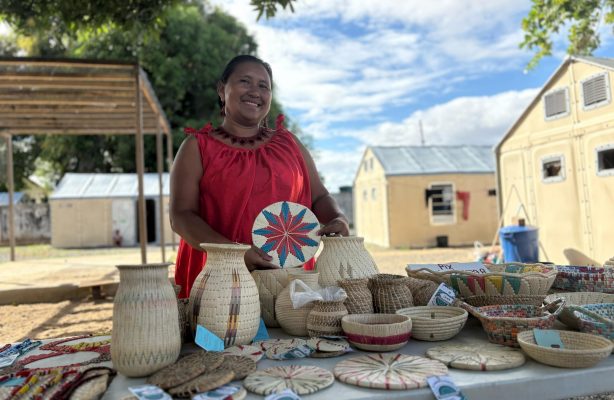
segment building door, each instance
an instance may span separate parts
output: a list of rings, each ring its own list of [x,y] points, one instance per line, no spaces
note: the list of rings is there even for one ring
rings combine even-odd
[[[112,236],[118,230],[122,238],[122,245],[129,246],[134,246],[136,243],[136,234],[137,228],[134,224],[136,211],[134,200],[126,199],[118,199],[112,201]]]
[[[151,199],[145,199],[146,224],[147,238],[147,243],[151,243],[156,241],[156,204],[155,200]],[[138,228],[139,224],[139,217],[137,212],[136,224],[137,230],[136,240],[140,242],[140,233]],[[138,201],[134,203],[137,208],[138,206]]]

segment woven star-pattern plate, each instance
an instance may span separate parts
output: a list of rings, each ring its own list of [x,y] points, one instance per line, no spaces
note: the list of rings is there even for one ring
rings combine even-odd
[[[190,397],[195,394],[210,391],[228,383],[234,379],[234,373],[229,370],[215,370],[210,372],[206,372],[187,382],[175,387],[169,389],[168,393],[177,397]]]
[[[244,356],[249,358],[256,362],[260,361],[264,355],[264,351],[260,347],[245,345],[238,345],[227,348],[223,352],[224,355],[233,355]]]
[[[293,346],[298,347],[306,344],[306,340],[298,338],[292,339],[271,339],[263,341],[254,342],[253,345],[255,346],[259,346],[262,350],[266,352],[270,348],[274,346],[282,345]]]
[[[158,386],[163,389],[167,389],[187,382],[201,374],[214,369],[221,365],[224,357],[221,353],[215,352],[207,352],[200,350],[180,359],[176,362],[151,375],[147,380],[148,383]]]
[[[319,223],[316,216],[305,206],[295,203],[285,201],[271,204],[263,209],[255,219],[252,230],[252,240],[254,245],[262,250],[273,258],[271,262],[283,268],[288,267],[295,267],[303,264],[314,256],[317,251],[321,237],[315,234],[319,228]]]
[[[525,356],[519,351],[506,346],[490,344],[477,344],[475,345],[444,345],[431,348],[427,350],[426,354],[429,358],[440,361],[450,367],[459,369],[485,371],[512,369],[525,364]]]
[[[234,380],[241,380],[251,373],[256,371],[257,367],[256,362],[249,358],[244,356],[232,355],[225,355],[224,360],[220,366],[215,371],[224,370],[231,370],[234,374]]]
[[[289,388],[299,395],[307,395],[316,392],[333,384],[334,380],[333,374],[325,369],[313,366],[288,365],[286,366],[274,367],[252,373],[244,380],[243,384],[246,389],[251,392],[262,395],[268,395]]]
[[[339,362],[334,369],[334,375],[342,382],[362,387],[402,390],[419,388],[427,386],[427,377],[446,375],[448,371],[447,367],[441,362],[422,357],[391,353],[393,354],[375,354],[356,357]]]

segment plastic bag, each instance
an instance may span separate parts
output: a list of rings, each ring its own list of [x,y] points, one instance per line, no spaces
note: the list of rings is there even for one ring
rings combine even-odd
[[[334,286],[327,287],[316,291],[311,288],[302,281],[298,279],[291,281],[289,292],[294,309],[298,309],[311,302],[320,300],[321,301],[341,301],[346,299],[347,295],[344,289]]]

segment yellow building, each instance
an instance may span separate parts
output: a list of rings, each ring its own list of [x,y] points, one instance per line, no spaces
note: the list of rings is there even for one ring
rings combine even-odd
[[[373,146],[365,150],[354,181],[354,216],[357,235],[364,237],[366,242],[388,247],[420,248],[446,244],[453,246],[473,244],[474,240],[490,243],[496,231],[497,223],[497,209],[494,167],[494,155],[490,146],[412,146],[381,147]]]
[[[614,80],[614,59],[575,56],[567,58],[549,79],[534,99],[496,147],[500,210],[507,226],[519,214],[528,218],[531,225],[539,226],[539,239],[542,246],[540,258],[558,263],[567,263],[562,250],[571,247],[601,262],[614,255],[614,105],[611,100]]]
[[[51,246],[66,248],[71,247],[76,248],[114,246],[114,232],[119,231],[122,246],[135,246],[139,243],[137,203],[138,197],[138,187],[137,174],[123,173],[112,174],[98,173],[66,173],[49,199],[51,219]],[[160,243],[160,223],[164,223],[164,233],[165,243],[171,243],[173,233],[170,227],[169,211],[169,173],[163,174],[163,198],[164,216],[161,222],[159,216],[159,179],[156,173],[143,174],[144,194],[146,206],[147,243]]]

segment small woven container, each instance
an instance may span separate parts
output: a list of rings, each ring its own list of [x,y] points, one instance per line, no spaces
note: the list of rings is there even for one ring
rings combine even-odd
[[[438,341],[447,340],[458,334],[464,326],[468,317],[467,311],[459,307],[441,306],[420,306],[397,310],[397,314],[407,316],[411,318],[413,327],[412,334],[415,339],[427,341]]]
[[[614,346],[611,341],[599,336],[584,333],[569,331],[558,331],[564,348],[552,348],[537,345],[535,340],[533,330],[528,331],[520,332],[517,337],[518,342],[523,351],[532,358],[541,363],[553,366],[567,368],[585,368],[593,366],[609,356]]]
[[[569,306],[575,305],[579,305],[581,306],[589,304],[614,303],[614,294],[609,294],[597,292],[571,292],[569,293],[557,293],[547,296],[544,301],[547,302],[551,302],[560,297],[564,298],[566,302],[565,306],[558,317],[561,322],[570,327],[579,330],[579,320],[569,308]]]
[[[363,350],[384,352],[398,349],[404,346],[410,339],[412,327],[412,322],[410,318],[404,315],[388,314],[354,314],[343,317],[342,322],[342,328],[349,342],[356,347]]]
[[[462,302],[461,306],[480,320],[490,342],[504,345],[512,347],[519,347],[517,340],[517,334],[523,331],[535,329],[551,329],[555,322],[565,303],[564,299],[557,299],[556,301],[541,307],[520,304],[516,305],[495,305],[480,307],[474,307]],[[552,313],[545,311],[558,304],[557,309]]]
[[[342,318],[349,314],[344,304],[344,299],[335,301],[316,301],[314,306],[308,314],[306,325],[308,333],[310,337],[329,336],[343,335],[341,323]]]
[[[347,297],[345,301],[345,305],[349,314],[367,314],[374,313],[373,298],[372,294],[368,286],[369,278],[359,278],[357,279],[342,279],[338,281],[338,285],[345,290]]]
[[[426,269],[406,270],[409,276],[420,279],[428,279],[438,283],[445,283],[459,293],[462,298],[473,296],[480,296],[541,295],[546,296],[557,275],[556,269],[551,266],[540,264],[507,263],[509,264],[487,264],[490,273],[481,274],[465,271],[457,271],[453,270],[442,272],[436,272]]]
[[[479,307],[491,305],[510,304],[527,304],[537,306],[542,305],[546,296],[542,295],[495,295],[491,296],[487,295],[483,295],[479,296],[473,296],[465,297],[464,301],[472,306]]]
[[[258,289],[261,311],[261,316],[264,321],[266,326],[272,328],[279,327],[275,312],[275,303],[280,293],[288,284],[288,268],[279,268],[281,269],[260,270],[256,270],[251,273],[256,283]]]
[[[430,280],[423,279],[419,279],[408,277],[407,280],[407,284],[412,294],[413,302],[415,306],[426,306],[431,298],[438,288],[438,284]]]
[[[552,287],[571,292],[593,292],[614,293],[614,268],[608,267],[604,268],[600,267],[584,266],[570,266],[556,265],[557,275]]]
[[[403,276],[390,274],[377,274],[369,279],[369,287],[373,295],[374,309],[375,313],[389,314],[393,314],[399,309],[413,306],[413,301],[412,294],[408,286],[408,278]]]
[[[614,304],[608,303],[602,304],[594,304],[579,306],[570,306],[569,310],[573,312],[573,315],[578,317],[578,326],[579,330],[586,333],[590,333],[604,337],[614,342]]]

